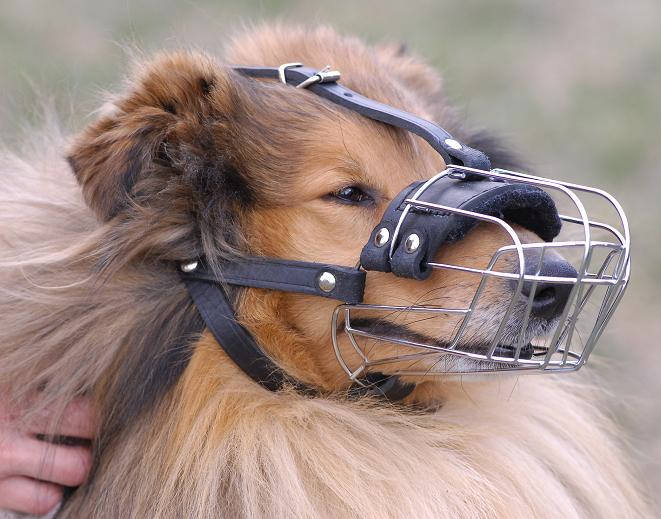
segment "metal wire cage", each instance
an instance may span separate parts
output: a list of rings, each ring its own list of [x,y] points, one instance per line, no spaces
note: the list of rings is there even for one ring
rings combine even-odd
[[[475,292],[467,306],[450,308],[428,304],[402,305],[342,304],[335,309],[332,319],[332,341],[337,359],[351,380],[359,383],[359,378],[373,368],[383,369],[386,364],[398,375],[435,375],[453,373],[520,371],[567,372],[577,370],[585,364],[624,294],[630,275],[630,234],[626,216],[619,202],[610,194],[600,189],[499,169],[488,171],[453,165],[426,182],[407,200],[391,241],[391,258],[404,220],[415,210],[436,210],[471,218],[500,226],[513,242],[498,249],[485,268],[427,262],[428,268],[450,270],[477,277]],[[564,227],[557,242],[522,243],[511,225],[499,218],[420,200],[427,189],[443,177],[460,178],[468,173],[506,182],[529,184],[545,190],[555,200]],[[395,336],[355,324],[365,312],[387,316],[397,312],[455,319],[454,333],[442,345],[412,337]],[[507,308],[488,347],[478,351],[462,342],[484,293],[487,283],[493,279],[508,280],[514,286]],[[542,335],[529,340],[527,331],[537,283],[572,284],[568,299],[553,327]],[[556,277],[539,275],[543,259],[550,249],[575,258],[576,277]],[[515,311],[520,327],[516,339],[506,350],[500,347],[506,327]],[[519,271],[513,272],[495,268],[499,260],[506,255],[515,256]],[[526,254],[532,251],[539,257],[535,274],[526,273]],[[531,285],[529,296],[521,296],[524,283]],[[442,362],[449,358],[471,359],[463,362]],[[342,348],[340,342],[342,332],[348,339]],[[384,351],[396,353],[384,356]],[[392,350],[401,345],[401,351]]]

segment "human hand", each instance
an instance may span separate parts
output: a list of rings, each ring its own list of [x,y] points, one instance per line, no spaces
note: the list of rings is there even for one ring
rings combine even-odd
[[[20,414],[19,410],[10,408],[4,401],[0,401],[0,508],[35,515],[44,515],[53,509],[61,500],[64,487],[74,487],[84,483],[91,465],[91,452],[88,445],[96,429],[96,417],[90,399],[78,398],[67,405],[62,416],[54,430],[49,427],[53,418],[46,412],[29,421],[19,419]],[[80,439],[85,441],[65,442],[73,445],[45,441],[46,434],[59,438]]]

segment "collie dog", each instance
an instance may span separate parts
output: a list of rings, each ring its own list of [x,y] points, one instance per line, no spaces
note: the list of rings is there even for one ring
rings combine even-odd
[[[167,52],[139,62],[126,88],[100,108],[97,120],[69,142],[52,128],[23,155],[4,151],[0,157],[0,384],[30,412],[84,395],[93,398],[101,417],[90,478],[68,496],[57,514],[62,518],[172,517],[375,518],[607,518],[650,517],[650,511],[620,444],[620,433],[601,405],[601,390],[585,371],[574,375],[407,378],[417,386],[403,401],[395,403],[374,397],[347,398],[348,379],[333,353],[329,322],[337,302],[310,296],[247,287],[230,291],[238,320],[285,372],[320,390],[313,396],[288,388],[272,393],[253,381],[232,362],[203,324],[176,269],[181,262],[196,256],[222,259],[241,253],[352,266],[390,199],[410,183],[428,178],[445,167],[440,156],[416,136],[358,115],[308,92],[273,81],[247,78],[232,70],[232,64],[274,66],[295,60],[320,69],[330,63],[342,72],[342,83],[364,95],[441,123],[470,146],[484,150],[497,167],[516,167],[514,156],[481,133],[462,128],[443,98],[439,76],[433,69],[397,46],[371,46],[327,28],[308,29],[271,25],[250,30],[231,41],[222,59],[197,51]],[[444,300],[458,306],[473,294],[477,282],[446,270],[419,282],[373,271],[367,274],[365,302],[420,300],[433,289]],[[483,225],[442,249],[440,261],[482,265],[508,238],[492,226]],[[440,334],[422,320],[411,325],[420,333]],[[504,288],[489,290],[484,298],[497,302]],[[522,241],[531,241],[530,231],[516,227]],[[485,305],[485,323],[497,305]]]

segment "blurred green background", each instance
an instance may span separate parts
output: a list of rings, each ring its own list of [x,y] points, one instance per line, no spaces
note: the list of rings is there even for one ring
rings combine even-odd
[[[360,35],[368,40],[406,42],[410,49],[426,57],[444,75],[446,91],[470,124],[495,129],[526,156],[539,174],[599,186],[615,193],[629,213],[634,243],[634,269],[631,287],[598,348],[613,409],[629,435],[633,454],[642,465],[645,478],[655,495],[661,495],[661,353],[661,284],[658,270],[661,265],[661,192],[658,173],[661,160],[661,3],[657,0],[556,2],[515,0],[491,1],[328,1],[319,3],[281,0],[181,1],[164,0],[78,1],[2,0],[0,8],[0,139],[11,144],[40,113],[40,99],[52,98],[62,115],[65,128],[79,130],[99,103],[100,92],[118,87],[127,65],[126,45],[135,45],[149,51],[191,45],[218,52],[229,33],[246,23],[277,18],[311,24],[328,22],[343,31]]]

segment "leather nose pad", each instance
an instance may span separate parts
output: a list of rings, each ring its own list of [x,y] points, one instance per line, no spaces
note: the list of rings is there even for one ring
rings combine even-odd
[[[541,318],[552,319],[560,315],[564,309],[574,284],[569,283],[540,282],[536,285],[530,314]],[[578,274],[572,265],[560,256],[546,253],[539,275],[554,277],[576,278]],[[526,254],[526,265],[525,274],[530,275],[536,275],[538,266],[539,256],[529,259]],[[526,301],[530,296],[533,285],[533,281],[524,281],[521,292]]]

